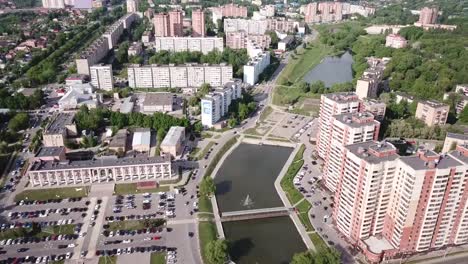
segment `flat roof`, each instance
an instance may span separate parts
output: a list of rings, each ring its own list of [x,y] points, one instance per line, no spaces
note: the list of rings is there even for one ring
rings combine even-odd
[[[109,147],[124,147],[126,146],[127,136],[127,129],[120,129],[112,138],[109,144]]]
[[[57,156],[61,154],[61,153],[65,151],[65,148],[63,147],[46,147],[44,146],[40,148],[36,154],[35,157],[44,157]]]
[[[383,236],[382,238],[378,238],[374,236],[372,236],[363,241],[368,247],[370,251],[371,251],[374,253],[380,253],[386,250],[391,250],[395,248],[390,244],[389,240],[388,242]]]
[[[403,156],[405,157],[400,157],[400,160],[415,170],[422,170],[429,169],[429,167],[428,163],[417,156]],[[435,168],[440,169],[446,169],[462,165],[462,163],[461,163],[452,157],[448,155],[440,155],[437,164]],[[435,155],[439,155],[433,152],[432,152],[428,155],[432,156]]]
[[[465,134],[453,133],[448,132],[446,135],[446,138],[452,138],[462,140],[468,140],[468,135]]]
[[[419,103],[430,106],[431,107],[438,108],[445,107],[449,107],[448,105],[434,100],[425,100],[427,101],[423,101],[419,102]]]
[[[391,143],[387,142],[367,141],[369,142],[365,142],[348,145],[346,147],[349,151],[358,157],[368,162],[369,163],[376,164],[381,162],[394,160],[398,158],[397,150],[395,146]],[[393,154],[384,155],[381,157],[379,157],[374,154],[375,152],[382,153],[388,152]]]
[[[166,163],[171,161],[171,157],[166,155],[164,156],[157,156],[153,157],[141,156],[124,157],[124,158],[109,157],[97,159],[89,160],[84,160],[72,161],[68,160],[60,162],[54,161],[38,161],[33,163],[29,171],[49,171],[69,169],[86,168],[111,167],[133,165],[140,165],[160,163]]]
[[[338,92],[340,93],[323,94],[321,95],[331,100],[338,102],[359,102],[359,99],[356,93],[352,92]]]
[[[185,133],[185,127],[175,126],[174,126],[170,128],[167,134],[164,138],[161,144],[163,146],[172,146],[176,144],[184,133]]]
[[[46,127],[44,134],[57,134],[62,133],[66,126],[73,124],[74,114],[72,113],[58,113],[58,114],[54,116],[54,118],[50,124]]]
[[[173,96],[171,93],[163,92],[160,92],[156,93],[147,93],[145,94],[145,98],[143,104],[144,106],[159,105],[172,105],[173,103]]]
[[[378,121],[374,120],[374,115],[369,112],[361,112],[357,113],[348,113],[336,115],[333,116],[337,121],[348,126],[357,128],[360,127],[368,126],[372,124],[376,125],[380,124]]]
[[[150,129],[139,129],[133,132],[132,146],[139,145],[150,145],[151,137],[151,133]]]

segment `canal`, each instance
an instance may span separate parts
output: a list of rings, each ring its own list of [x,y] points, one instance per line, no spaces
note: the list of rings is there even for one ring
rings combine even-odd
[[[353,74],[352,69],[353,59],[351,53],[347,52],[340,56],[329,56],[325,57],[321,63],[316,66],[311,70],[304,76],[304,81],[309,83],[313,83],[317,81],[323,81],[326,87],[331,87],[333,84],[349,82],[353,80]]]
[[[218,171],[215,178],[217,203],[221,212],[226,212],[284,206],[274,187],[274,183],[284,165],[293,151],[293,148],[265,145],[246,144],[242,143],[228,156]],[[307,250],[290,216],[238,221],[224,222],[223,227],[226,239],[230,242],[230,256],[236,264],[266,263],[271,264],[285,264],[290,262],[293,254]]]

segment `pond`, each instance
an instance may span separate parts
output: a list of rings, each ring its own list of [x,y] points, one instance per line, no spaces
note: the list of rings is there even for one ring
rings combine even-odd
[[[226,159],[220,168],[214,179],[216,186],[216,195],[218,206],[221,212],[226,212],[243,210],[275,207],[284,206],[274,187],[274,183],[285,163],[292,152],[293,148],[265,145],[243,144],[238,146]]]
[[[230,253],[231,259],[237,264],[265,263],[270,264],[286,264],[290,262],[294,254],[305,251],[306,247],[292,221],[288,216],[280,217],[252,220],[227,222],[223,223],[224,231],[227,238],[230,244]]]
[[[304,76],[304,80],[308,83],[313,83],[317,81],[323,81],[326,87],[331,87],[333,84],[349,82],[353,80],[353,74],[352,69],[353,59],[351,53],[346,52],[339,57],[335,56],[328,56],[323,59],[321,63],[316,66],[311,70]]]

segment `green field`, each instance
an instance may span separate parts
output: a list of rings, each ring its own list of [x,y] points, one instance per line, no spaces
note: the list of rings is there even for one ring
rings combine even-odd
[[[296,208],[298,211],[298,216],[302,224],[303,224],[306,229],[306,231],[313,231],[315,230],[312,225],[309,219],[308,214],[309,210],[313,207],[312,206],[308,201],[304,199],[303,201],[296,206]]]
[[[211,222],[199,222],[198,229],[199,233],[200,249],[202,257],[204,263],[208,263],[205,253],[205,250],[206,246],[209,242],[217,239],[217,232],[215,223]]]
[[[324,250],[328,248],[328,246],[322,238],[316,233],[311,233],[313,234],[309,234],[309,236],[317,250],[317,251]]]
[[[213,212],[212,205],[210,198],[206,196],[200,196],[199,201],[199,212],[206,213],[211,213]]]
[[[14,239],[22,237],[36,237],[40,238],[53,235],[67,235],[74,234],[74,230],[75,226],[73,223],[69,225],[60,225],[47,227],[40,230],[33,231],[31,228],[19,228],[9,229],[0,233],[0,240],[9,239]]]
[[[170,190],[169,186],[160,186],[156,188],[154,188],[139,190],[137,188],[137,184],[135,183],[129,183],[127,184],[117,184],[115,185],[114,194],[117,195],[135,194],[142,193],[149,193],[162,192],[166,192]]]
[[[99,260],[98,264],[116,264],[117,262],[117,256],[101,256],[99,259]]]
[[[151,227],[158,227],[164,225],[165,221],[164,219],[147,219],[143,220],[131,220],[117,221],[110,223],[109,222],[109,227],[107,230],[111,231],[122,230],[136,230],[143,229]]]
[[[303,195],[297,190],[293,184],[293,180],[294,178],[301,168],[304,162],[304,160],[302,159],[305,148],[306,147],[302,144],[294,159],[287,171],[285,176],[282,178],[281,182],[281,186],[285,192],[288,199],[292,205],[293,205],[300,201],[303,197]]]
[[[162,252],[158,253],[151,253],[150,264],[165,264],[166,262],[165,258],[166,254]]]
[[[63,199],[70,198],[85,197],[88,195],[90,187],[85,185],[84,187],[75,187],[55,188],[47,189],[27,190],[20,193],[15,196],[15,201],[26,200],[38,200],[42,201],[54,199]]]

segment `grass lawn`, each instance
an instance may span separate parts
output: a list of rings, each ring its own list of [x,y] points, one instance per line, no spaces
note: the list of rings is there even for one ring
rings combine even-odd
[[[60,261],[55,261],[47,262],[50,264],[64,264],[65,262],[65,260],[58,260]]]
[[[101,256],[99,259],[99,260],[98,264],[116,264],[117,262],[117,256]]]
[[[144,220],[131,220],[117,221],[110,223],[109,222],[109,227],[107,230],[111,231],[122,230],[135,230],[144,229],[150,227],[154,227],[163,225],[166,221],[163,219],[148,219]]]
[[[206,196],[200,196],[199,201],[199,212],[207,212],[212,213],[213,211],[212,204],[210,198]]]
[[[314,245],[318,251],[323,250],[328,248],[328,247],[324,240],[316,233],[311,233],[313,234],[309,234],[309,236]]]
[[[165,192],[170,190],[169,186],[162,186],[155,188],[140,190],[137,189],[137,184],[135,183],[126,183],[124,184],[117,184],[115,185],[114,194],[117,195],[135,194],[142,193],[146,193]]]
[[[313,231],[315,230],[312,225],[308,217],[308,213],[310,209],[313,206],[306,200],[304,200],[296,206],[296,208],[298,211],[298,216],[301,222],[304,226],[306,229],[306,231]]]
[[[264,110],[262,112],[259,118],[260,121],[262,121],[266,120],[269,115],[273,112],[273,108],[269,107],[271,106],[266,106]]]
[[[198,158],[198,153],[200,152],[200,148],[196,147],[195,148],[194,147],[190,153],[189,152],[189,157],[193,160],[197,160]]]
[[[206,246],[209,242],[217,239],[217,232],[215,223],[211,222],[199,222],[198,226],[199,236],[201,255],[204,263],[208,263],[205,253],[205,250]]]
[[[88,185],[84,187],[76,187],[54,188],[49,189],[27,190],[20,193],[15,196],[15,201],[26,200],[41,200],[41,201],[53,199],[61,199],[70,198],[85,197],[88,195],[90,187]]]
[[[246,136],[248,135],[255,136],[259,136],[260,137],[264,135],[262,135],[258,132],[257,131],[256,127],[251,127],[253,128],[249,128],[244,131],[244,134],[248,134],[244,136],[248,137]]]
[[[295,86],[294,86],[277,85],[274,90],[273,97],[273,104],[282,106],[283,105],[289,105],[293,102],[300,102],[304,98],[319,99],[321,95],[320,94],[316,94],[309,92],[310,93],[305,93],[299,88]]]
[[[280,75],[278,79],[278,84],[283,84],[289,81],[293,83],[301,79],[313,68],[320,63],[323,58],[331,54],[333,50],[330,46],[323,44],[317,40],[310,43],[305,50],[303,49],[299,51],[297,55],[293,55],[295,58],[290,58],[287,65]]]
[[[305,151],[305,146],[303,145],[302,144],[294,159],[287,171],[285,176],[282,178],[281,182],[281,186],[285,192],[291,204],[295,204],[303,198],[303,195],[297,190],[293,184],[293,180],[296,175],[301,168],[304,162],[303,158],[302,160],[304,149]]]
[[[262,136],[259,136],[251,135],[248,134],[243,136],[246,138],[258,139],[262,139]]]
[[[267,140],[275,141],[284,142],[292,142],[288,139],[284,138],[271,137],[267,137]]]
[[[0,233],[0,240],[9,239],[14,239],[22,237],[36,237],[40,238],[53,235],[65,235],[74,234],[74,230],[75,226],[73,223],[69,225],[60,225],[43,228],[40,232],[33,234],[31,228],[25,228],[27,229],[19,228],[9,229]]]
[[[213,136],[213,134],[206,132],[202,132],[201,135],[202,138],[205,139],[212,138]]]
[[[215,144],[215,142],[210,141],[205,147],[199,154],[197,157],[198,160],[205,158],[204,157],[208,152]]]
[[[159,253],[151,253],[151,255],[150,264],[165,264],[166,262],[165,258],[166,254],[162,252],[157,252]]]

